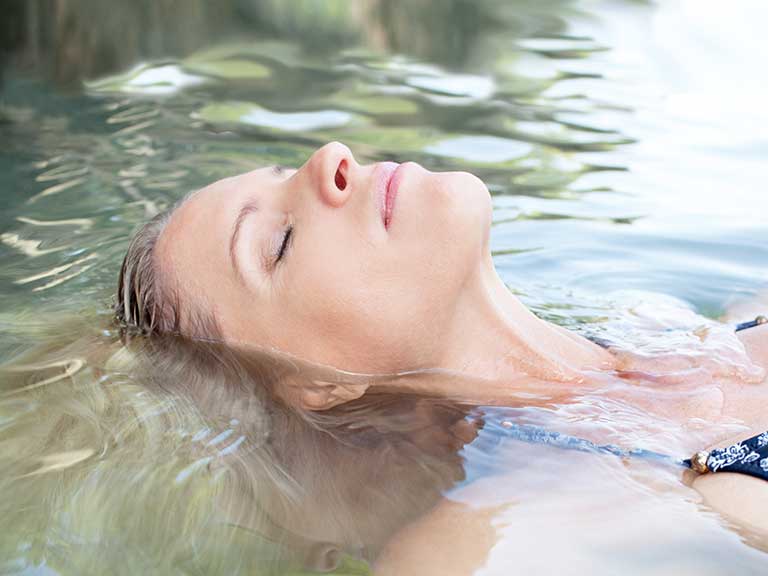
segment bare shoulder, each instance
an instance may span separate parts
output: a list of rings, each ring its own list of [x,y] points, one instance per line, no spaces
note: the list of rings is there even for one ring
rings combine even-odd
[[[759,315],[764,315],[768,316],[768,289],[757,294],[731,302],[721,319],[722,321],[732,323],[742,322],[750,320]]]
[[[737,333],[751,359],[756,363],[760,365],[768,371],[768,323],[741,331]]]
[[[724,315],[720,318],[722,322],[735,323],[751,321],[759,315],[768,316],[768,291],[764,291],[757,296],[731,303]],[[762,366],[768,371],[768,325],[761,325],[737,332],[737,335],[745,347],[748,354],[754,362]]]

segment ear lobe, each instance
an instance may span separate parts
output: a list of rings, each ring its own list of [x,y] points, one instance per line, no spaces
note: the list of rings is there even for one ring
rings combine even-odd
[[[340,404],[354,400],[362,396],[368,388],[369,384],[359,383],[352,384],[331,382],[300,377],[293,375],[279,381],[275,392],[287,402],[294,405],[305,409],[317,411],[329,409]]]
[[[346,385],[329,382],[316,381],[312,382],[307,382],[301,389],[299,393],[299,400],[302,407],[312,410],[325,410],[356,399],[362,396],[367,389],[367,385]]]
[[[333,398],[330,390],[326,387],[314,387],[306,386],[299,391],[298,398],[300,406],[310,410],[324,410],[333,406]]]
[[[329,383],[333,388],[333,395],[345,402],[355,400],[361,397],[368,389],[368,384],[351,384]]]

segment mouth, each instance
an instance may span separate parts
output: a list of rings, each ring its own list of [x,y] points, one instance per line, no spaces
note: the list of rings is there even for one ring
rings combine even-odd
[[[392,216],[397,195],[402,178],[403,170],[405,164],[400,164],[393,172],[387,186],[385,201],[385,213],[384,217],[385,227],[388,229],[392,220]]]
[[[390,223],[394,197],[395,188],[392,183],[396,183],[394,176],[400,167],[397,163],[391,162],[382,162],[377,165],[375,178],[377,202],[384,227],[388,228]]]
[[[406,163],[398,165],[392,173],[387,186],[384,207],[384,218],[385,228],[388,229],[391,223],[394,210],[395,203],[400,186],[403,179],[405,170],[408,165],[414,163],[410,162],[406,162]]]

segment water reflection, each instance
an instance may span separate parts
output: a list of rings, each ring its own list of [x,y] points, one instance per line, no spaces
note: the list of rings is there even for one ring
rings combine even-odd
[[[66,338],[5,368],[0,401],[2,491],[15,497],[2,502],[4,569],[42,564],[58,573],[127,573],[180,570],[207,573],[277,573],[343,569],[365,574],[392,534],[433,507],[445,491],[464,478],[461,448],[475,438],[477,424],[467,418],[468,409],[452,402],[412,396],[375,395],[323,414],[298,413],[272,394],[289,379],[329,378],[329,374],[311,373],[263,352],[234,350],[210,344],[173,339],[132,341],[126,346],[81,324],[66,328],[95,333],[65,345]]]

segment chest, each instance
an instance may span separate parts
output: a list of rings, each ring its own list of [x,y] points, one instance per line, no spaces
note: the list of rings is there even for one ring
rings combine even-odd
[[[753,382],[747,382],[737,379],[726,382],[725,386],[727,392],[724,396],[724,404],[723,411],[725,416],[741,420],[755,432],[760,432],[768,430],[768,325],[763,325],[751,329],[740,331],[738,336],[752,362],[764,372],[760,380]]]

